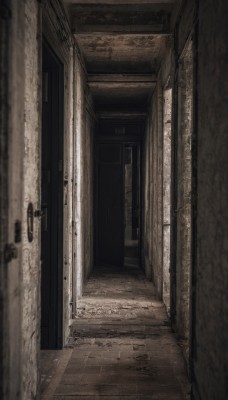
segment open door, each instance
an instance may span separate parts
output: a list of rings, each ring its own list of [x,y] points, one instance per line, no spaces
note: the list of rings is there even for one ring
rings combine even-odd
[[[42,108],[42,157],[41,200],[42,204],[41,245],[41,347],[50,349],[61,348],[63,340],[62,327],[62,309],[63,283],[62,279],[63,263],[63,66],[46,42],[44,40],[43,47],[43,85]]]

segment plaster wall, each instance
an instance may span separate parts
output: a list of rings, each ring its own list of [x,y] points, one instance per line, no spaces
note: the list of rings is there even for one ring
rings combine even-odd
[[[163,225],[162,210],[162,187],[163,143],[162,109],[162,92],[161,81],[158,80],[149,109],[149,112],[145,134],[144,144],[143,161],[144,188],[143,201],[143,259],[142,261],[145,269],[146,275],[154,281],[159,297],[162,297],[162,229]]]
[[[38,358],[40,334],[40,225],[40,220],[34,217],[34,227],[33,240],[29,243],[27,232],[27,210],[29,203],[33,204],[34,211],[40,209],[40,104],[40,43],[39,39],[40,29],[39,7],[37,1],[25,1],[25,50],[24,54],[25,60],[25,95],[24,118],[25,123],[24,130],[24,147],[23,170],[23,179],[24,183],[23,198],[22,247],[23,245],[22,262],[22,336],[22,362],[21,398],[35,398],[38,390]]]
[[[74,58],[74,73],[75,95],[74,114],[75,112],[74,141],[75,145],[74,150],[75,164],[74,173],[75,195],[75,203],[74,216],[75,220],[74,243],[75,249],[74,253],[75,259],[75,272],[76,278],[75,282],[76,286],[76,301],[82,295],[84,258],[85,254],[84,249],[84,233],[83,218],[82,218],[84,209],[83,198],[84,194],[83,169],[84,165],[83,160],[83,148],[84,118],[85,114],[84,105],[84,83],[85,85],[83,70],[75,51]]]
[[[172,124],[172,89],[166,86],[163,92],[163,300],[169,313],[170,305],[170,243],[171,209],[171,146]]]
[[[23,373],[21,394],[22,398],[35,398],[39,391],[39,362],[40,340],[40,236],[40,218],[34,218],[34,237],[32,243],[28,242],[27,231],[27,208],[29,203],[33,203],[34,211],[40,209],[41,159],[41,128],[40,123],[41,119],[42,55],[41,48],[43,35],[64,66],[64,158],[63,162],[64,172],[64,210],[64,244],[63,283],[63,343],[67,340],[69,333],[69,323],[72,311],[71,305],[72,291],[72,182],[73,172],[72,168],[73,160],[72,140],[73,130],[73,118],[72,111],[73,107],[72,82],[73,57],[72,46],[72,40],[60,3],[56,1],[54,5],[51,0],[42,7],[35,1],[27,1],[25,8],[25,110],[25,128],[24,133],[25,139],[23,173],[24,181],[23,201],[24,205],[23,214],[23,236],[22,303],[22,369]],[[62,17],[60,25],[58,18]],[[64,35],[65,41],[61,40]]]
[[[178,130],[176,146],[177,146],[177,170],[176,174],[177,184],[177,203],[175,212],[177,221],[176,259],[176,328],[179,336],[185,339],[189,339],[190,319],[190,314],[191,254],[191,228],[192,188],[192,140],[193,118],[193,62],[192,43],[189,42],[179,64],[178,87]]]
[[[228,188],[227,182],[228,162],[227,152],[228,144],[227,126],[228,122],[227,108],[228,96],[228,73],[227,69],[228,55],[228,46],[227,42],[228,30],[227,20],[228,16],[228,5],[226,1],[218,0],[215,5],[212,0],[207,0],[199,5],[197,85],[198,89],[197,108],[197,153],[198,157],[197,168],[197,243],[196,256],[193,261],[194,271],[194,281],[196,293],[194,300],[193,362],[194,370],[194,381],[193,388],[195,399],[221,400],[227,398],[228,394],[227,380],[228,381],[228,271],[227,265],[228,255],[228,212],[227,208]]]
[[[64,335],[63,342],[66,343],[69,335],[70,322],[72,318],[73,310],[73,234],[73,167],[74,160],[73,147],[73,117],[74,119],[73,110],[74,103],[73,90],[73,45],[68,50],[64,71],[64,151],[64,203],[64,236],[63,234],[64,246],[63,283],[63,319]]]
[[[21,260],[22,250],[21,239],[15,242],[15,222],[22,223],[23,177],[24,121],[24,84],[25,80],[24,69],[25,27],[25,5],[23,0],[16,2],[9,2],[6,7],[2,9],[0,24],[0,148],[0,216],[1,220],[0,227],[0,321],[1,328],[0,333],[0,397],[4,400],[19,399],[21,395],[21,342],[22,330],[21,283],[22,265]],[[17,257],[7,261],[5,257],[5,249],[8,244],[14,245],[17,252]]]
[[[1,254],[0,315],[2,328],[0,337],[1,345],[0,369],[1,383],[0,388],[1,398],[9,400],[19,398],[24,399],[37,398],[39,394],[40,309],[40,219],[34,218],[33,242],[29,242],[27,234],[27,204],[32,203],[35,211],[40,209],[41,133],[40,121],[41,117],[42,57],[41,48],[43,35],[64,66],[64,194],[64,254],[63,277],[63,334],[65,343],[69,335],[69,327],[72,314],[72,301],[74,289],[73,274],[73,210],[74,160],[73,145],[74,121],[76,117],[74,106],[73,75],[74,60],[73,41],[61,2],[50,0],[41,5],[35,1],[13,2],[11,8],[1,26],[0,48],[1,52],[1,109],[1,222]],[[4,258],[4,246],[9,242],[17,247],[17,257],[6,264]],[[22,237],[19,242],[15,243],[15,222],[21,223]]]
[[[94,120],[91,102],[87,85],[87,78],[83,66],[76,50],[75,51],[74,82],[75,99],[74,110],[75,117],[74,132],[74,144],[75,164],[74,169],[75,197],[76,201],[74,211],[75,222],[74,239],[75,240],[74,247],[76,279],[76,300],[82,296],[83,290],[84,282],[91,272],[93,264],[93,247],[92,243],[93,239],[92,217],[93,203],[93,161],[92,157],[93,151],[93,130]]]
[[[149,157],[150,141],[150,130],[149,132],[150,124],[150,119],[147,122],[143,144],[142,151],[142,252],[141,261],[147,278],[152,279],[152,271],[151,262],[149,254],[150,244],[150,219],[149,214],[150,210],[149,205],[149,198],[150,194],[149,187],[149,181],[150,165],[147,164],[152,162]]]
[[[142,264],[145,270],[146,276],[154,281],[159,296],[165,303],[168,310],[169,307],[169,296],[170,278],[169,274],[170,262],[170,178],[171,148],[167,145],[171,135],[171,96],[165,98],[164,91],[171,73],[171,65],[172,57],[171,44],[168,38],[164,44],[163,53],[163,60],[158,75],[156,87],[154,91],[149,105],[147,121],[143,146],[143,179],[142,224],[143,228],[142,239]],[[164,157],[164,145],[166,153]]]
[[[94,137],[94,118],[91,114],[91,110],[87,108],[86,113],[85,141],[84,144],[84,167],[85,175],[84,173],[85,189],[85,231],[84,235],[85,247],[85,257],[84,278],[84,282],[88,279],[93,267],[93,159],[94,147],[93,143]]]

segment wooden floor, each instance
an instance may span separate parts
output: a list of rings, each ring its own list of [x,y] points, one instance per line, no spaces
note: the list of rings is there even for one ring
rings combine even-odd
[[[69,400],[75,399],[92,400],[99,399],[120,400],[182,400],[189,399],[189,386],[180,347],[177,343],[169,325],[168,319],[163,304],[157,300],[152,283],[148,281],[139,269],[133,268],[112,272],[101,270],[94,272],[87,284],[84,296],[81,300],[79,306],[78,317],[73,324],[68,348],[61,351],[42,351],[41,358],[41,385],[42,399]]]

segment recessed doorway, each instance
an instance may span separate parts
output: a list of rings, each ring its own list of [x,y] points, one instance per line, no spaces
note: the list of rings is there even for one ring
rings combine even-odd
[[[129,143],[125,145],[124,154],[125,152],[124,163],[124,197],[125,195],[124,204],[124,223],[125,227],[124,232],[124,263],[125,267],[138,267],[139,263],[139,239],[140,217],[140,146],[135,143],[133,144]]]
[[[63,282],[62,274],[63,272],[63,65],[47,42],[43,40],[42,67],[43,80],[42,93],[42,162],[41,185],[41,206],[42,210],[41,219],[41,347],[45,349],[52,349],[61,348],[63,344],[62,310]]]
[[[116,121],[105,121],[101,125],[96,138],[95,170],[96,176],[95,201],[95,258],[96,266],[124,268],[122,267],[138,267],[140,258],[140,202],[141,194],[140,182],[141,168],[140,151],[143,129],[142,124],[136,122]]]

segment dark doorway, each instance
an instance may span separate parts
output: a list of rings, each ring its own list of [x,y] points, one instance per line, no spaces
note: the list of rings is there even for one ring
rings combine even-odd
[[[98,143],[97,162],[97,264],[101,266],[108,266],[123,267],[124,238],[123,222],[124,216],[124,187],[123,164],[123,145],[120,143]]]
[[[98,132],[96,138],[96,147],[95,166],[96,174],[95,203],[95,258],[96,266],[120,267],[129,266],[139,266],[140,215],[140,144],[144,126],[139,121],[112,120],[100,121]]]
[[[44,40],[42,58],[43,62],[42,69],[43,74],[42,101],[42,166],[41,189],[42,217],[41,240],[41,348],[50,349],[61,348],[63,343],[62,324],[62,299],[63,295],[62,290],[63,285],[62,281],[63,261],[63,65],[46,42]]]
[[[140,146],[137,144],[125,144],[125,155],[124,162],[125,166],[124,175],[124,183],[125,191],[124,189],[125,199],[125,219],[124,223],[125,227],[124,242],[124,265],[127,267],[137,267],[139,264],[139,238],[140,216]]]

